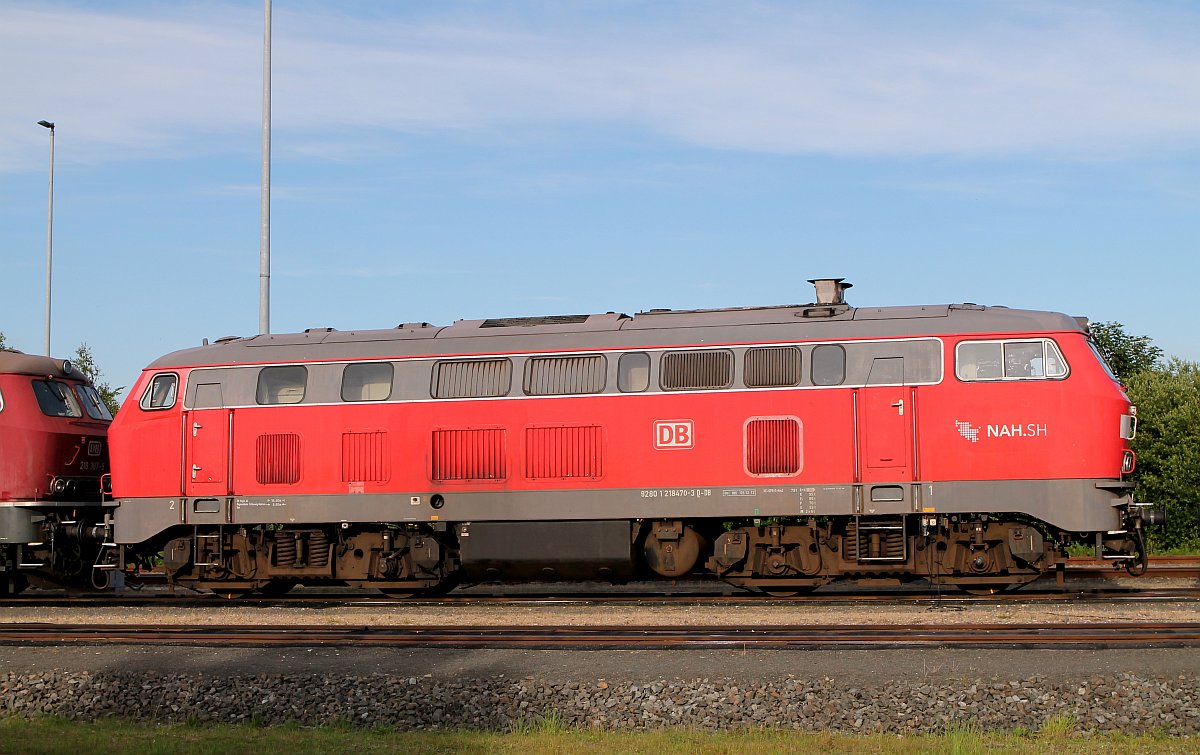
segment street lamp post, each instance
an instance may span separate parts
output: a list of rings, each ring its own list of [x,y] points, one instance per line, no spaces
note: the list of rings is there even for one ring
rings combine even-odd
[[[51,321],[52,299],[52,266],[53,232],[54,178],[54,161],[55,123],[45,120],[41,120],[37,124],[50,130],[50,151],[47,246],[46,257],[46,290],[44,336],[44,352],[47,356],[51,356]]]

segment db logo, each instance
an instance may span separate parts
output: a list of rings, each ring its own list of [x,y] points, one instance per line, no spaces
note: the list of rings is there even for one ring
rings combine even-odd
[[[662,420],[654,422],[655,442],[655,449],[689,449],[694,447],[694,425],[692,420]]]

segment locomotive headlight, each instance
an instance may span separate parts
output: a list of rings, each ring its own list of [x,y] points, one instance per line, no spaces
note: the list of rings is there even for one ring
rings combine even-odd
[[[1131,450],[1126,449],[1123,454],[1123,458],[1121,466],[1121,474],[1130,474],[1136,469],[1136,454]]]
[[[52,484],[52,489],[55,494],[61,494],[67,491],[68,483],[65,479],[60,478],[56,478]]]

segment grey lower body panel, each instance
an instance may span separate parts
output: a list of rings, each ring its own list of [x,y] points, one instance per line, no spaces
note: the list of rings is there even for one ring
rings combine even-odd
[[[1070,532],[1112,531],[1122,528],[1121,506],[1130,503],[1130,496],[1099,487],[1105,480],[1007,480],[999,481],[902,482],[814,486],[694,487],[552,491],[416,492],[399,494],[295,495],[119,499],[114,517],[116,542],[128,545],[143,542],[176,525],[230,525],[382,522],[397,523],[444,523],[501,521],[546,521],[779,517],[979,513],[1022,514]]]

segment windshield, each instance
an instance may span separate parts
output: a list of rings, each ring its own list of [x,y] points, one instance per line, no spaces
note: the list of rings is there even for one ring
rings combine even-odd
[[[76,390],[79,394],[84,408],[92,419],[111,421],[113,418],[102,398],[96,390],[90,385],[81,384],[76,386]]]
[[[66,383],[51,379],[32,381],[32,386],[40,408],[45,415],[53,417],[82,417],[82,411],[74,394]]]

